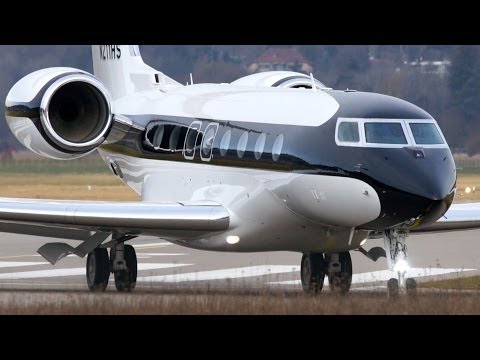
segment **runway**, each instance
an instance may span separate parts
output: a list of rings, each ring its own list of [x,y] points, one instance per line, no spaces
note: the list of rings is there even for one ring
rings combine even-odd
[[[299,277],[301,254],[285,252],[255,253],[224,253],[200,251],[178,246],[156,238],[142,237],[128,242],[135,247],[138,258],[138,276],[136,289],[141,290],[158,289],[178,290],[207,289],[276,290],[302,292]],[[39,237],[0,233],[0,290],[44,290],[87,291],[85,272],[86,259],[71,255],[53,266],[36,253],[37,249],[50,239]],[[407,276],[416,278],[418,282],[438,278],[480,275],[480,230],[434,234],[411,235],[407,243],[412,270]],[[358,252],[352,250],[353,276],[352,291],[386,291],[386,280],[396,275],[387,270],[386,259],[382,258],[375,262],[368,259]],[[369,241],[364,245],[366,249],[384,244],[382,239]],[[116,292],[112,275],[106,292]],[[74,241],[64,241],[73,245],[79,245]]]

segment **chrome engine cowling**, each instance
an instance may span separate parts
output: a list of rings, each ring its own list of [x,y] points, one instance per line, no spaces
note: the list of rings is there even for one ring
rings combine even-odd
[[[312,80],[310,76],[301,73],[288,71],[268,71],[266,72],[256,73],[243,77],[232,82],[231,85],[250,86],[268,87],[291,88],[303,88],[312,89]],[[327,88],[324,84],[314,78],[313,80],[317,88],[322,89]]]
[[[103,84],[92,75],[82,70],[71,68],[47,68],[32,73],[19,80],[8,93],[6,101],[6,116],[7,122],[12,132],[21,143],[34,152],[43,156],[56,159],[74,159],[85,155],[93,151],[102,144],[110,131],[112,126],[113,105],[110,94]]]

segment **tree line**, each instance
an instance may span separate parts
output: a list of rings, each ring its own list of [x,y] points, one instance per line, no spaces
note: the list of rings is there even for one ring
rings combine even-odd
[[[286,47],[295,47],[313,67],[313,75],[329,87],[336,89],[354,89],[360,91],[377,92],[398,97],[416,104],[430,113],[439,123],[450,146],[457,152],[465,152],[471,155],[480,153],[480,46],[462,45],[314,45],[282,45]],[[151,46],[139,46],[145,62],[182,83],[188,82],[192,72],[195,83],[208,82],[230,82],[242,76],[248,75],[248,68],[270,45],[171,45]],[[0,74],[0,98],[5,98],[9,89],[18,79],[32,71],[51,66],[73,66],[92,72],[90,46],[0,46],[0,65],[3,70]],[[9,144],[18,149],[23,147],[12,137],[4,120],[0,122],[0,143]]]

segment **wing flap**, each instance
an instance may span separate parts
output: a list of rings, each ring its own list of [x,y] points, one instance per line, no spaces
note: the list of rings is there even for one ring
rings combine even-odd
[[[65,257],[70,254],[74,254],[80,257],[84,257],[98,246],[111,235],[100,231],[92,235],[91,235],[89,239],[83,242],[78,246],[74,248],[70,245],[65,243],[48,243],[40,247],[37,252],[50,262],[53,265]]]
[[[107,230],[124,229],[148,229],[203,231],[220,231],[228,229],[230,220],[229,213],[224,207],[215,202],[205,201],[197,203],[164,203],[142,202],[115,202],[93,201],[41,200],[34,199],[0,198],[0,219],[6,231],[10,222],[20,233],[19,224],[25,223],[31,226],[39,225],[44,226],[82,228]]]

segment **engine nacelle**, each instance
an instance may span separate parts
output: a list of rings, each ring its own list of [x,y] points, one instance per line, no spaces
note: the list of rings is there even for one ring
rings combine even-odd
[[[268,71],[266,72],[256,73],[243,77],[232,82],[231,84],[236,85],[245,86],[268,87],[291,88],[303,88],[312,89],[312,80],[310,76],[301,73],[288,71]],[[327,87],[319,81],[315,79],[314,80],[316,87],[320,89],[324,89]]]
[[[75,68],[56,67],[39,70],[24,77],[13,86],[7,96],[6,103],[6,116],[7,122],[12,132],[21,143],[34,152],[43,156],[56,159],[72,159],[81,157],[93,151],[102,144],[110,131],[112,126],[112,102],[110,94],[103,84],[91,74]]]

